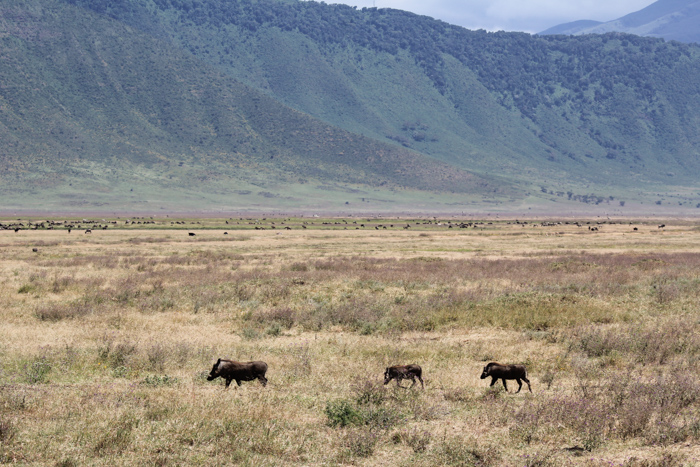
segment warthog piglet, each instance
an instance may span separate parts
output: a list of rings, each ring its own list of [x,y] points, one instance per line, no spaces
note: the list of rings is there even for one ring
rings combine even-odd
[[[388,384],[393,379],[395,379],[397,386],[404,388],[400,385],[400,381],[404,379],[410,379],[414,383],[409,387],[412,388],[416,383],[416,377],[420,382],[422,387],[424,387],[422,376],[422,368],[418,365],[412,364],[410,365],[403,365],[387,367],[384,374],[384,385]]]

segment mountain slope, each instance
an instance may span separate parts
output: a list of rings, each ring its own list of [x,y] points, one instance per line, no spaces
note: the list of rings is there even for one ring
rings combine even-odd
[[[549,34],[563,34],[567,35],[615,32],[621,32],[645,36],[656,37],[683,42],[700,42],[700,1],[694,0],[660,0],[643,9],[612,21],[594,24],[581,24],[577,22],[556,26],[540,33],[544,35]]]
[[[135,17],[142,23],[149,17],[161,35],[225,72],[291,106],[344,129],[387,141],[393,141],[456,166],[489,174],[498,173],[522,182],[556,180],[561,187],[581,181],[580,186],[649,183],[694,183],[700,149],[698,137],[700,49],[656,40],[614,35],[568,38],[471,31],[398,10],[362,9],[311,2],[263,0],[146,0],[115,3],[101,1],[69,0],[136,26]]]
[[[0,8],[0,52],[4,65],[0,70],[0,139],[4,142],[0,162],[3,196],[6,202],[14,192],[29,190],[36,194],[57,191],[70,206],[119,205],[119,195],[131,200],[124,204],[160,203],[172,208],[171,200],[188,198],[191,202],[215,195],[219,203],[243,204],[260,191],[263,203],[297,192],[297,196],[307,196],[315,185],[346,187],[422,190],[446,190],[460,193],[511,192],[503,182],[496,184],[403,148],[342,131],[287,107],[161,41],[129,29],[123,25],[59,3],[31,2],[5,2]]]
[[[541,35],[555,35],[559,34],[566,35],[574,35],[580,32],[602,24],[600,21],[588,20],[579,20],[571,22],[560,24],[539,33]]]
[[[144,195],[131,195],[132,180],[142,181],[134,193],[150,185],[150,206],[158,200],[176,204],[184,197],[191,206],[233,206],[300,207],[312,202],[335,206],[384,199],[383,208],[402,206],[416,209],[416,200],[450,209],[523,203],[606,203],[616,199],[649,203],[672,193],[681,205],[696,204],[700,166],[700,49],[695,46],[620,34],[569,37],[471,31],[398,10],[362,9],[312,2],[265,0],[30,0],[9,0],[2,5],[2,52],[17,65],[4,69],[2,99],[0,135],[13,141],[6,151],[5,185],[11,194],[31,186],[44,193],[49,177],[64,177],[55,186],[80,177],[104,192],[99,202],[125,198],[136,204]]]

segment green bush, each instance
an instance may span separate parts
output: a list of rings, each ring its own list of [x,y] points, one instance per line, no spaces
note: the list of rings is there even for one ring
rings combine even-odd
[[[26,372],[26,379],[29,384],[36,384],[46,382],[48,374],[51,370],[51,364],[47,361],[45,357],[42,357],[25,366]]]
[[[328,402],[324,411],[327,417],[327,422],[330,427],[344,427],[353,424],[362,424],[363,418],[360,410],[347,400],[337,400],[339,401]]]
[[[36,286],[33,284],[24,284],[18,289],[18,293],[21,294],[27,294],[32,292],[36,290]]]
[[[147,375],[143,381],[142,384],[155,387],[160,386],[172,386],[178,383],[180,381],[177,377],[165,375]]]

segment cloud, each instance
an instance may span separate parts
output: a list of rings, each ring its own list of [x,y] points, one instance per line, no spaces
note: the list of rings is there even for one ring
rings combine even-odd
[[[653,3],[655,0],[579,0],[572,2],[557,0],[348,0],[337,2],[363,7],[394,8],[429,16],[472,29],[500,30],[538,32],[561,23],[584,19],[608,21],[639,10]]]

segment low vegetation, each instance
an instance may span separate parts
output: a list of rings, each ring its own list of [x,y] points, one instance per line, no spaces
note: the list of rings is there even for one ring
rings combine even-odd
[[[700,276],[700,231],[690,222],[667,222],[663,230],[655,224],[601,223],[597,232],[571,223],[531,224],[496,222],[471,229],[447,228],[447,222],[396,221],[392,229],[374,228],[380,221],[367,219],[365,228],[346,230],[349,221],[265,220],[268,230],[254,230],[252,224],[227,225],[232,235],[222,236],[222,220],[205,220],[193,238],[171,225],[123,225],[86,235],[57,230],[0,230],[0,463],[60,465],[150,465],[293,464],[533,466],[691,466],[700,461],[700,323],[697,312]],[[246,384],[225,389],[222,380],[206,381],[217,358],[268,363],[268,385]],[[478,378],[486,362],[526,364],[533,393],[509,391]],[[419,363],[425,384],[408,389],[382,383],[385,367]],[[269,229],[270,222],[295,226],[293,230]]]

